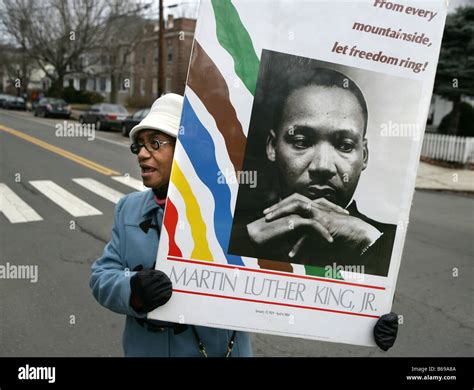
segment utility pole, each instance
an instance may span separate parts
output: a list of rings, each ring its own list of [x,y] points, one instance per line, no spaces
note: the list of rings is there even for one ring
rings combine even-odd
[[[164,92],[164,63],[163,59],[164,55],[164,31],[165,27],[164,25],[163,4],[163,0],[159,0],[159,20],[158,43],[158,84],[157,88],[158,96],[159,98]]]
[[[165,76],[164,78],[165,68],[164,70],[165,64],[164,59],[166,54],[165,53],[165,44],[164,39],[165,27],[163,10],[164,8],[163,4],[163,0],[159,0],[159,20],[158,43],[158,89],[157,87],[158,97],[159,97],[165,92],[164,88],[165,84]],[[174,4],[166,6],[167,9],[175,8],[178,7],[178,4]]]

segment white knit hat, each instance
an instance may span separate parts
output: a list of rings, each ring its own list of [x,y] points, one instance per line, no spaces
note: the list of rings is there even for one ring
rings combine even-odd
[[[129,134],[131,142],[135,142],[135,139],[139,132],[143,130],[157,130],[176,138],[179,130],[184,98],[177,94],[169,93],[162,96],[154,102],[147,116],[137,125],[133,127]]]

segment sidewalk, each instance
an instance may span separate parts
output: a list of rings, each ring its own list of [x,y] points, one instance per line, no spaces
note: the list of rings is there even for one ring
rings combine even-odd
[[[417,174],[416,187],[418,189],[446,190],[455,191],[474,192],[474,170],[452,169],[438,166],[426,163],[427,162],[420,162]]]

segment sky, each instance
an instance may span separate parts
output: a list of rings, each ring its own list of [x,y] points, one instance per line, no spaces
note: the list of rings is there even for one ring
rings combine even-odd
[[[178,4],[183,4],[183,6],[192,7],[198,4],[200,0],[164,0],[164,5],[165,7],[169,5]],[[474,0],[449,0],[449,12],[453,12],[458,6],[470,5],[474,6]],[[146,3],[152,2],[157,5],[153,7],[157,9],[158,5],[158,0],[139,0]],[[249,0],[252,1],[260,1],[258,0]],[[295,0],[287,0],[291,2]],[[197,5],[195,8],[197,9]]]
[[[184,16],[189,17],[197,17],[199,0],[164,0],[165,16],[171,13],[176,17],[180,17]],[[151,10],[149,11],[150,19],[158,19],[158,8],[159,0],[138,0],[136,1],[142,4],[151,4],[152,6]],[[448,12],[452,12],[459,6],[469,5],[474,6],[474,0],[449,0],[449,8]],[[7,40],[1,26],[0,27],[0,43]],[[178,4],[178,7],[174,8],[167,8],[168,6]],[[264,1],[262,0],[246,0],[249,1]],[[4,0],[0,0],[0,6],[3,1]],[[287,0],[290,2],[295,0]]]
[[[469,5],[474,6],[474,0],[451,0],[449,6],[451,10],[452,10],[458,6],[461,5]]]
[[[184,12],[186,17],[192,17],[196,18],[199,4],[199,0],[164,0],[164,11],[166,15],[169,13],[173,14],[176,17],[180,17]],[[158,14],[159,0],[139,0],[138,3],[148,4],[152,4],[151,14],[156,15],[155,17],[158,18],[159,12]],[[169,9],[166,8],[173,5],[178,5],[178,7]]]

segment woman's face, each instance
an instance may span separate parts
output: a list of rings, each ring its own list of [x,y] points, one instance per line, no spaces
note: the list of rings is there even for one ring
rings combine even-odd
[[[143,130],[137,135],[136,142],[140,144],[147,144],[147,148],[144,147],[141,148],[138,155],[138,162],[140,166],[143,183],[146,187],[154,189],[159,189],[165,186],[169,183],[173,159],[175,138],[161,132],[154,130]],[[158,150],[153,150],[152,149],[149,143],[155,140],[157,140],[170,143],[162,144]],[[150,152],[146,149],[152,150],[152,152]]]

